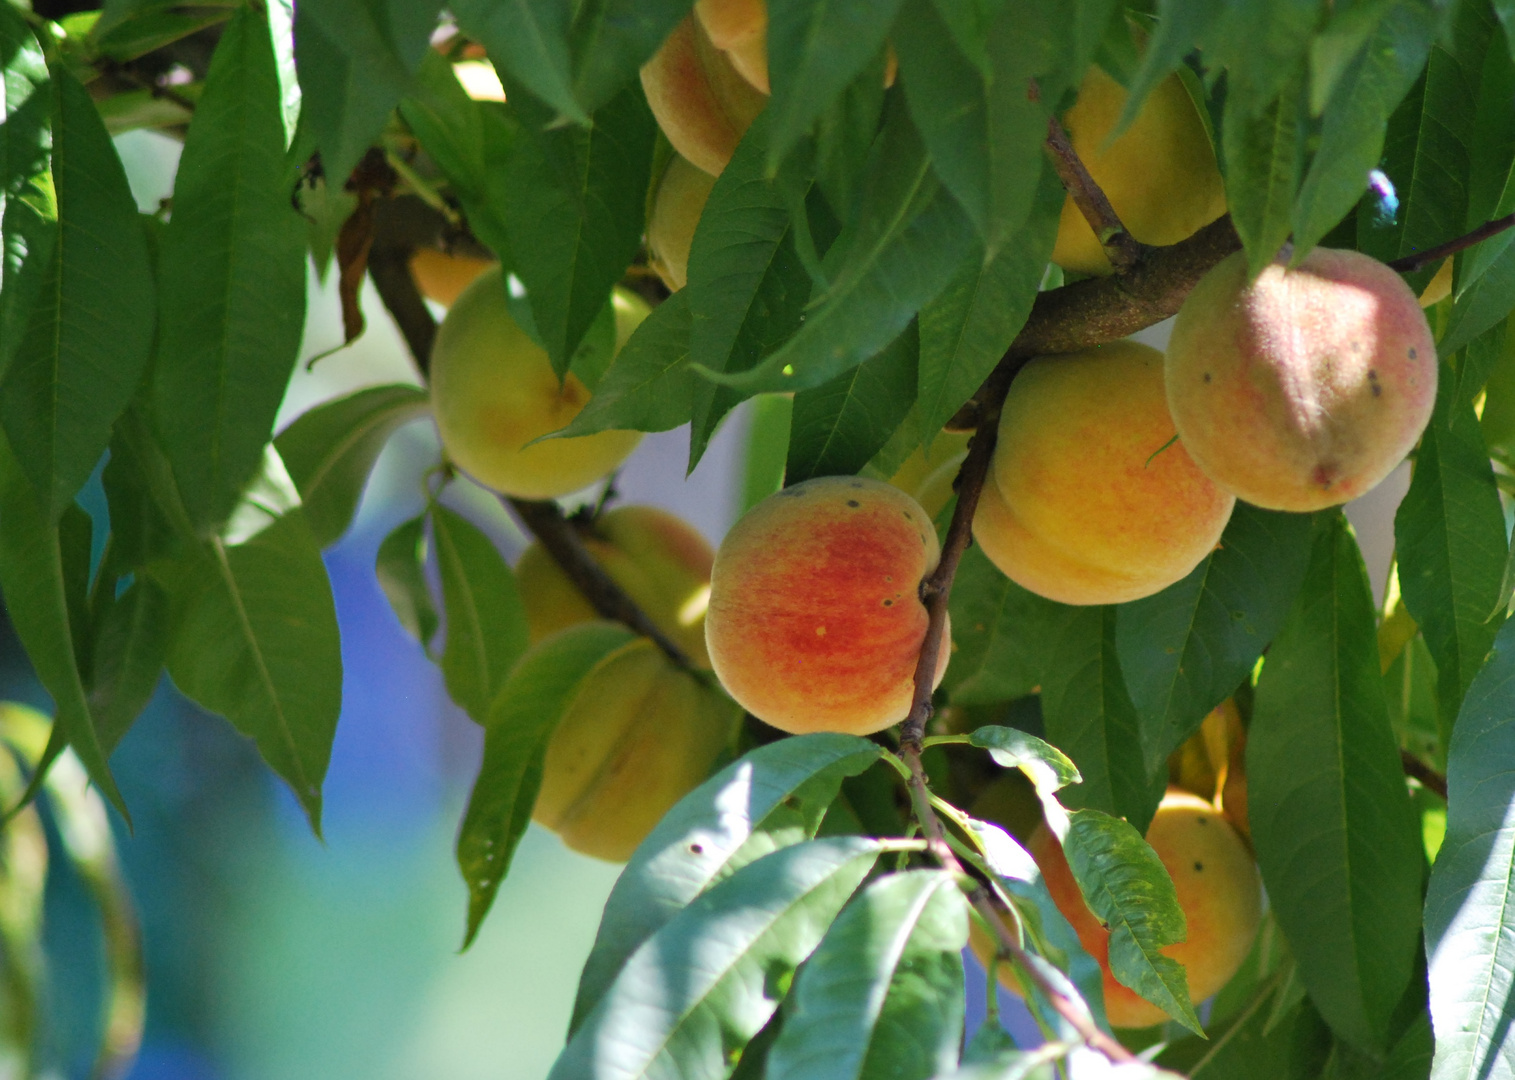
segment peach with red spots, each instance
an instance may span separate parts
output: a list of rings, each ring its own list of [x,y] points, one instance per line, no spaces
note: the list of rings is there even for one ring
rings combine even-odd
[[[1375,487],[1406,456],[1428,423],[1435,400],[1438,370],[1434,341],[1416,295],[1390,267],[1355,251],[1317,248],[1292,268],[1274,262],[1250,282],[1242,252],[1221,261],[1195,287],[1178,313],[1167,354],[1166,379],[1169,406],[1184,446],[1202,470],[1221,487],[1250,502],[1271,509],[1306,512],[1344,503]]]
[[[920,597],[920,584],[937,565],[940,549],[928,515],[910,496],[879,480],[842,476],[817,478],[787,488],[758,504],[732,528],[716,553],[706,625],[707,646],[715,672],[736,701],[761,720],[788,732],[837,731],[867,735],[904,719],[910,708],[915,670],[929,619]],[[939,683],[949,658],[943,649],[934,679]]]

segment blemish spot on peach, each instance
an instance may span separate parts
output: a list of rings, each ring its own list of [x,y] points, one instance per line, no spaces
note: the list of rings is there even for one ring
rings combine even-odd
[[[826,629],[823,625],[816,628],[816,636],[820,637],[824,637],[826,633]]]
[[[860,506],[859,500],[852,499],[847,500],[847,505],[852,508],[856,508]]]

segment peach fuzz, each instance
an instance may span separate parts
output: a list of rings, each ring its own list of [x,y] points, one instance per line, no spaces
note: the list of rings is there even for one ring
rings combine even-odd
[[[1235,499],[1208,480],[1177,441],[1164,394],[1162,353],[1139,343],[1123,341],[1079,353],[1031,360],[1015,379],[1004,405],[991,470],[975,515],[973,534],[987,556],[1012,580],[1038,594],[1063,603],[1086,605],[1125,602],[1155,593],[1185,576],[1215,547],[1231,513]]]
[[[735,69],[725,54],[713,46],[692,12],[676,27],[655,55],[641,69],[641,80],[650,108],[675,151],[712,177],[720,174],[749,125],[767,104],[767,97],[748,83]]]
[[[1154,245],[1173,245],[1222,215],[1227,210],[1224,187],[1209,134],[1187,89],[1176,74],[1155,86],[1130,126],[1115,141],[1108,140],[1126,104],[1126,90],[1097,66],[1091,66],[1081,85],[1077,99],[1064,118],[1072,146],[1109,199],[1122,224],[1138,242]],[[1065,199],[1052,261],[1065,269],[1092,274],[1109,274],[1112,268],[1096,236],[1070,196]]]
[[[646,230],[646,239],[650,264],[670,291],[679,291],[687,282],[688,262],[694,233],[715,181],[713,177],[677,154],[671,156],[659,180]]]
[[[1243,499],[1269,509],[1306,512],[1344,503],[1375,487],[1411,451],[1431,416],[1437,385],[1437,356],[1432,335],[1415,294],[1391,268],[1355,251],[1317,248],[1292,269],[1274,262],[1249,283],[1245,256],[1239,252],[1218,263],[1193,289],[1176,318],[1167,356],[1167,392],[1172,414],[1190,456],[1216,483]]]
[[[496,266],[480,275],[458,297],[439,327],[432,354],[431,389],[433,411],[445,450],[455,463],[482,484],[502,494],[531,499],[553,498],[581,489],[607,474],[627,457],[642,438],[639,432],[613,430],[577,438],[532,441],[567,426],[591,396],[582,381],[570,372],[560,383],[544,350],[531,340],[510,315],[502,272]],[[644,301],[617,288],[614,297],[618,349],[649,311]]]
[[[532,818],[555,832],[574,850],[609,861],[625,861],[661,818],[682,797],[706,779],[731,742],[740,715],[730,703],[676,667],[649,641],[643,638],[610,655],[589,673],[552,734],[543,763],[542,781]]]
[[[1173,880],[1178,902],[1188,923],[1185,941],[1163,948],[1162,953],[1184,965],[1191,999],[1197,1004],[1219,991],[1237,972],[1250,950],[1262,917],[1261,881],[1248,849],[1222,814],[1209,802],[1193,794],[1169,788],[1145,836]],[[1027,847],[1039,868],[1052,899],[1074,929],[1085,951],[1101,965],[1106,1014],[1112,1028],[1140,1028],[1167,1021],[1167,1014],[1113,978],[1109,966],[1109,932],[1087,906],[1056,838],[1044,825],[1033,833]],[[980,933],[973,944],[981,959],[989,955],[987,939]],[[1010,970],[1002,970],[1001,983],[1016,993],[1020,991]]]
[[[918,587],[937,564],[940,547],[928,516],[911,497],[883,482],[849,475],[808,480],[766,498],[735,524],[716,553],[705,636],[714,671],[737,702],[758,718],[787,732],[838,731],[867,735],[906,718],[913,693],[913,677],[929,621]],[[948,650],[942,649],[934,679],[939,684],[947,664]]]
[[[634,505],[615,508],[578,532],[584,547],[639,608],[699,667],[709,668],[704,637],[704,623],[714,551],[699,532],[676,516],[655,507]],[[600,617],[540,543],[533,543],[522,553],[515,570],[532,644],[566,627]]]

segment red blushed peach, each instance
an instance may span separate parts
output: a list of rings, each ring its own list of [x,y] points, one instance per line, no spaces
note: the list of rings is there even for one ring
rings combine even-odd
[[[938,564],[939,545],[929,517],[911,497],[881,481],[845,476],[817,478],[786,488],[757,505],[735,525],[716,552],[705,637],[714,671],[737,702],[763,721],[788,732],[839,731],[866,735],[906,718],[912,697],[914,673],[929,619],[919,595],[920,583]],[[940,682],[949,656],[943,648],[934,680]]]
[[[746,129],[767,104],[767,97],[752,86],[732,65],[726,54],[714,47],[692,12],[674,30],[657,53],[642,67],[641,80],[650,108],[673,147],[692,164],[712,176],[720,175]]]
[[[1274,262],[1248,282],[1246,256],[1239,252],[1218,263],[1192,290],[1175,321],[1166,361],[1167,395],[1173,419],[1190,456],[1219,486],[1252,503],[1269,509],[1306,512],[1344,503],[1375,487],[1413,448],[1432,414],[1438,374],[1435,343],[1416,295],[1390,267],[1356,251],[1316,248],[1293,269]]]

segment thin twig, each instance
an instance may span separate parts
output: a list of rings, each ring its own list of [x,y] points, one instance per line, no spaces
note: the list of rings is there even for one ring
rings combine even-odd
[[[1400,755],[1404,774],[1420,782],[1423,786],[1439,795],[1443,800],[1447,799],[1448,793],[1446,777],[1428,766],[1408,750],[1401,749]]]
[[[1139,263],[1149,249],[1134,238],[1124,226],[1109,200],[1076,153],[1060,120],[1054,115],[1048,119],[1048,133],[1045,143],[1055,170],[1064,187],[1092,229],[1117,275],[1124,274]]]
[[[1466,249],[1515,225],[1515,213],[1501,218],[1489,221],[1468,233],[1426,250],[1388,262],[1388,266],[1400,273],[1412,273],[1436,261]]]

